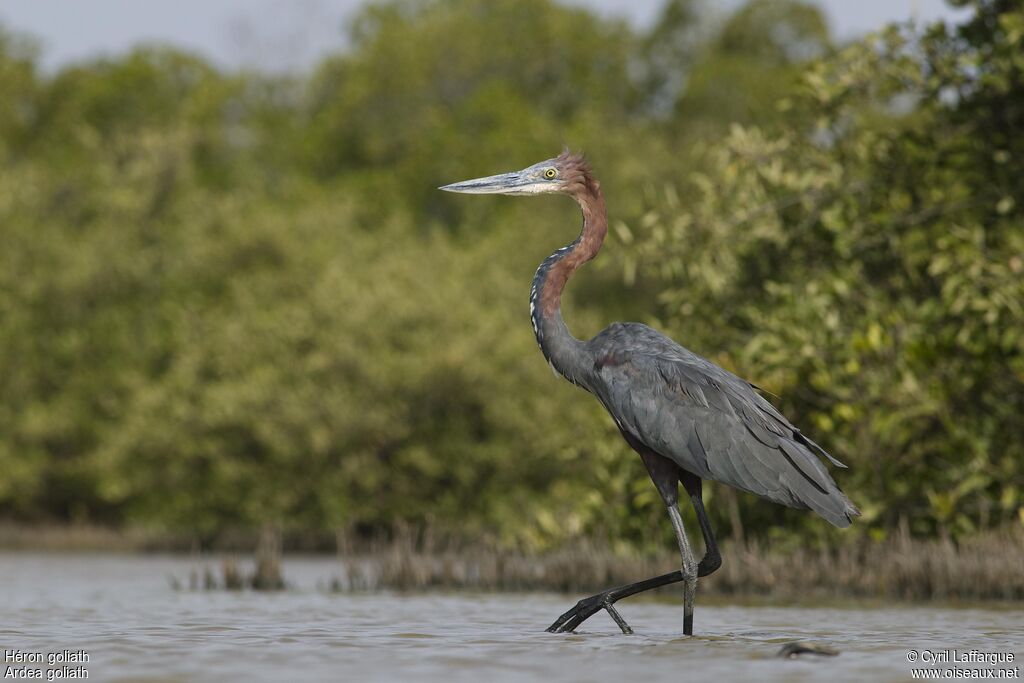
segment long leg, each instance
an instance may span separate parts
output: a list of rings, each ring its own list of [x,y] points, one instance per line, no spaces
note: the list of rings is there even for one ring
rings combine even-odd
[[[693,507],[695,511],[702,534],[705,548],[705,553],[698,566],[698,576],[702,577],[714,572],[720,567],[722,562],[721,557],[712,528],[702,501],[702,480],[698,477],[687,472],[681,471],[680,479],[689,495]]]
[[[684,585],[684,593],[683,600],[684,614],[683,629],[684,635],[692,635],[694,606],[697,582],[697,564],[695,560],[688,540],[680,513],[676,504],[668,504],[667,507],[679,547],[682,565],[682,577]]]
[[[586,620],[604,608],[616,622],[624,634],[632,634],[632,630],[613,607],[614,603],[623,598],[642,592],[663,586],[672,584],[683,580],[682,572],[678,570],[672,572],[634,583],[610,589],[598,594],[582,599],[571,609],[562,615],[550,626],[546,630],[553,633],[573,631]]]
[[[679,570],[634,583],[610,589],[598,594],[582,599],[571,609],[559,617],[547,630],[551,632],[571,632],[589,618],[602,609],[606,609],[624,633],[632,633],[631,629],[612,606],[619,600],[646,591],[683,581],[683,572]],[[702,577],[711,574],[721,566],[721,557],[701,497],[701,479],[680,470],[676,473],[684,485],[694,507],[702,533],[705,546],[705,554],[699,563],[697,569],[697,576]]]

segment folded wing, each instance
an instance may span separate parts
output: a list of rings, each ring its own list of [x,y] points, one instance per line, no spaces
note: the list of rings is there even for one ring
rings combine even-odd
[[[700,477],[722,482],[790,507],[813,510],[833,524],[844,528],[859,512],[836,484],[816,453],[841,467],[846,467],[805,436],[745,381],[691,352],[647,326],[636,324],[614,324],[591,341],[596,360],[590,388],[607,408],[621,429],[653,450]]]

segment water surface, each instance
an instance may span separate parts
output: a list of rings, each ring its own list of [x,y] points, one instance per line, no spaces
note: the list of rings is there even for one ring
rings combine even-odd
[[[1024,653],[1024,611],[1018,606],[956,608],[874,604],[861,607],[759,607],[697,604],[694,638],[681,637],[681,607],[673,601],[623,601],[619,609],[638,633],[624,637],[605,614],[595,615],[577,634],[551,635],[542,630],[579,597],[542,594],[333,594],[323,589],[338,572],[330,559],[286,558],[284,568],[292,589],[275,594],[175,591],[170,586],[170,576],[184,581],[199,563],[179,557],[0,553],[0,651],[87,652],[89,680],[184,681],[264,680],[441,681],[717,681],[740,680],[777,681],[911,681],[908,651],[940,653],[945,650],[1015,653],[1018,661],[993,668],[1019,667]],[[785,660],[774,657],[781,644],[794,640],[811,641],[840,650],[840,656]],[[937,669],[993,666],[963,663],[934,665]]]

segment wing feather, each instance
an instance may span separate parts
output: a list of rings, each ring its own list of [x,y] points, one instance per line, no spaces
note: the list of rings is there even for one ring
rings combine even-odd
[[[594,366],[594,375],[584,385],[600,399],[622,429],[632,437],[697,476],[726,483],[784,505],[812,509],[837,526],[847,526],[857,510],[833,480],[815,452],[840,466],[845,467],[802,433],[747,382],[687,350],[648,327],[636,324],[615,324],[591,340],[597,358],[614,358],[614,362]]]

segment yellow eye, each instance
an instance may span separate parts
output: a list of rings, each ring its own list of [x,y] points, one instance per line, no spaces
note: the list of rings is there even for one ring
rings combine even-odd
[[[544,177],[548,179],[552,179],[556,177],[557,173],[556,169],[552,168],[548,168],[548,169],[544,171]]]

